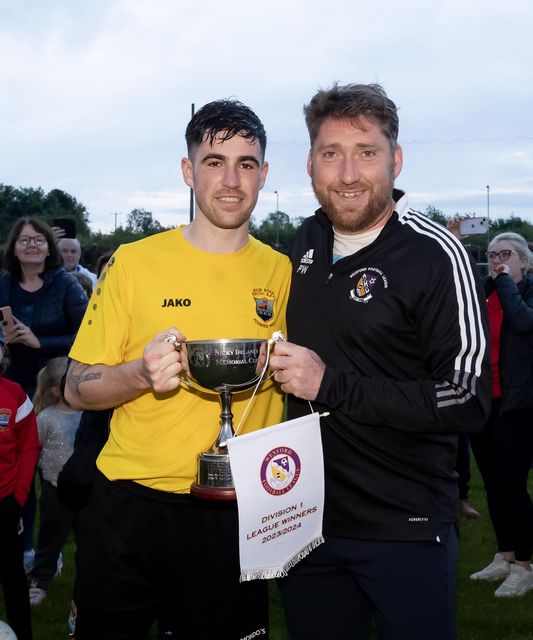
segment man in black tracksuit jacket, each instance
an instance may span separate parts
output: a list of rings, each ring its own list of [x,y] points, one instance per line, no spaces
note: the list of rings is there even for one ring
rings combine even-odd
[[[402,165],[401,151],[394,138],[395,106],[377,85],[350,85],[319,92],[305,110],[312,144],[307,167],[321,208],[301,225],[291,251],[293,273],[288,315],[289,343],[277,345],[270,363],[289,398],[289,418],[309,413],[309,399],[316,411],[330,413],[321,419],[325,469],[324,544],[299,563],[280,584],[291,638],[368,639],[371,618],[375,613],[379,639],[452,640],[455,636],[454,609],[458,494],[455,467],[458,432],[481,430],[490,406],[490,379],[484,296],[476,272],[464,248],[443,227],[407,207],[407,196],[392,187]],[[354,109],[346,116],[346,104]],[[386,129],[392,119],[392,135]]]

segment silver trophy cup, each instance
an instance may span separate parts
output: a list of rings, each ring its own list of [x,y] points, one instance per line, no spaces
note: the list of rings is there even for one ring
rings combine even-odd
[[[188,371],[180,373],[180,378],[183,383],[200,391],[217,394],[221,404],[219,436],[211,449],[200,454],[198,458],[197,479],[191,486],[191,494],[204,499],[223,500],[232,500],[236,498],[226,441],[235,436],[232,422],[233,416],[231,410],[232,394],[250,389],[263,380],[267,369],[270,352],[274,342],[285,338],[281,332],[275,332],[270,340],[262,339],[229,339],[195,340],[185,342],[188,365]]]

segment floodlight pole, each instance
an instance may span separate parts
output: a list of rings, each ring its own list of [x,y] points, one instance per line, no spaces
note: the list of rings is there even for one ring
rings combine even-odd
[[[280,244],[279,241],[279,194],[277,190],[273,192],[276,194],[276,249],[279,249]]]
[[[190,222],[192,222],[194,218],[194,192],[192,186],[190,189]],[[193,102],[191,105],[191,118],[194,116],[195,112],[195,106]]]

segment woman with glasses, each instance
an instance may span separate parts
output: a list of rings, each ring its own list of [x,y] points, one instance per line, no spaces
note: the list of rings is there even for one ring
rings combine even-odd
[[[32,217],[23,217],[14,223],[8,235],[4,258],[6,271],[0,278],[0,307],[10,307],[14,322],[0,326],[9,350],[11,363],[4,376],[18,383],[31,399],[35,390],[37,373],[50,358],[68,355],[88,303],[85,293],[77,280],[63,269],[62,260],[53,231],[43,220]],[[30,565],[32,555],[33,513],[35,506],[35,494],[33,489],[25,509],[25,532],[24,536],[25,564]]]
[[[470,576],[472,580],[503,581],[493,594],[499,597],[520,596],[533,588],[533,575],[530,564],[533,551],[533,508],[527,488],[528,477],[533,451],[533,262],[526,239],[515,233],[501,233],[490,242],[487,253],[489,274],[485,282],[492,347],[493,381],[493,400],[490,418],[481,434],[471,434],[472,449],[484,481],[490,514],[496,537],[498,551],[488,566]]]
[[[51,357],[67,356],[83,316],[88,301],[83,289],[75,279],[64,271],[55,236],[49,226],[41,219],[28,217],[17,220],[12,227],[8,236],[5,254],[5,266],[7,271],[0,279],[0,307],[10,306],[15,320],[13,327],[4,329],[6,340],[9,346],[12,363],[5,376],[18,382],[31,398],[35,390],[36,375]]]

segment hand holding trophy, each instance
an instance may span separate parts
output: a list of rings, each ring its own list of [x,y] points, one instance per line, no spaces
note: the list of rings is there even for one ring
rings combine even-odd
[[[217,439],[209,451],[201,453],[198,458],[198,470],[196,482],[191,485],[191,494],[201,498],[215,500],[232,500],[236,498],[227,447],[227,441],[236,435],[233,428],[231,408],[232,394],[247,390],[262,383],[268,367],[271,350],[275,342],[286,339],[283,334],[278,331],[273,333],[270,339],[219,339],[186,341],[182,346],[176,344],[176,348],[181,348],[187,362],[184,366],[184,371],[179,376],[182,383],[198,391],[218,394],[221,403],[220,424],[220,431]],[[175,343],[175,337],[170,333],[166,340]]]

